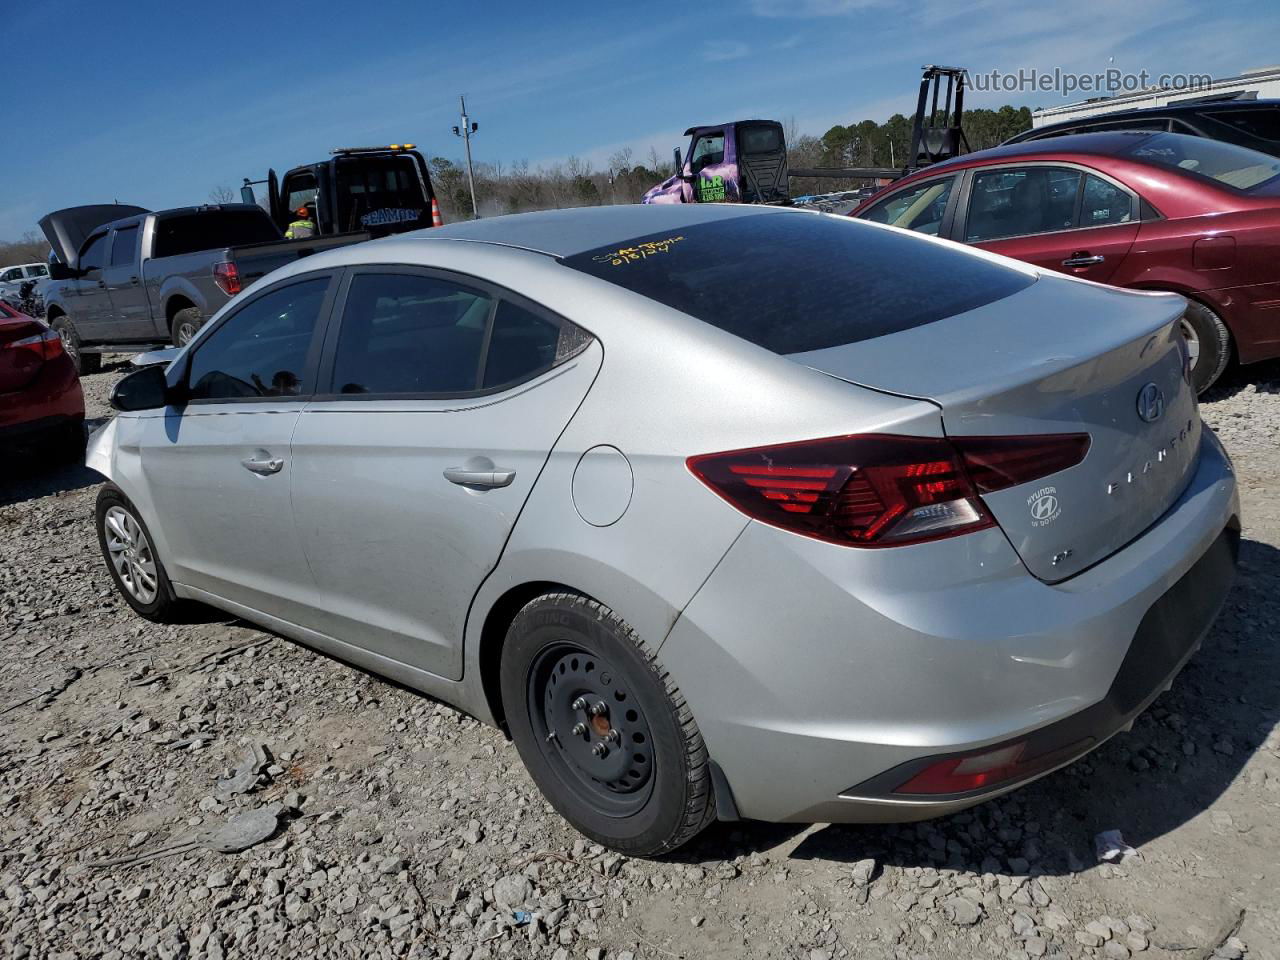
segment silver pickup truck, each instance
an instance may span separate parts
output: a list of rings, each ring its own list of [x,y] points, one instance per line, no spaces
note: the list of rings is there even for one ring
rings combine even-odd
[[[152,212],[136,206],[114,204],[74,207],[47,215],[39,222],[55,254],[50,263],[51,279],[43,289],[48,319],[82,374],[97,371],[104,353],[144,352],[166,344],[184,345],[204,321],[241,290],[274,269],[315,252],[368,239],[368,233],[350,233],[286,242],[265,210],[250,204],[211,205]]]

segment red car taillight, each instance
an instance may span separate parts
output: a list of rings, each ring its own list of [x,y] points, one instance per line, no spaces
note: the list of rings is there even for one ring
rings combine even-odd
[[[35,359],[42,361],[52,360],[63,352],[62,340],[57,333],[38,321],[33,320],[26,324],[7,326],[0,330],[0,350],[11,351],[29,351]]]
[[[752,518],[800,534],[843,545],[869,547],[896,546],[943,538],[995,526],[996,522],[978,495],[1034,480],[1081,462],[1090,442],[1087,435],[944,439],[872,434],[823,439],[691,457],[686,463],[693,474],[720,496]]]
[[[241,292],[242,287],[237,265],[233,262],[227,261],[223,261],[213,264],[213,278],[218,287],[229,296],[233,296]]]

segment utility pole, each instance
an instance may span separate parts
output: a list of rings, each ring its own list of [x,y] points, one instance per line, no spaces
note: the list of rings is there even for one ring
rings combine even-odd
[[[478,123],[471,122],[466,114],[465,96],[460,96],[461,120],[461,127],[455,125],[451,131],[464,139],[467,167],[467,171],[473,209],[473,219],[478,219],[478,210],[470,145],[470,138],[478,129]]]

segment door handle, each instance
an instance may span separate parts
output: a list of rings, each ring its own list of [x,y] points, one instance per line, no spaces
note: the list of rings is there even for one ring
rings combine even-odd
[[[1077,251],[1068,258],[1062,261],[1062,266],[1073,267],[1080,267],[1093,265],[1104,262],[1106,256],[1100,255],[1090,255],[1088,251]]]
[[[106,284],[104,280],[99,279],[97,282],[97,286],[100,288],[105,288]]]
[[[499,488],[509,486],[517,475],[515,470],[496,468],[475,470],[464,467],[454,467],[444,470],[444,476],[449,482],[464,486],[487,488]]]
[[[248,458],[241,461],[243,467],[255,474],[266,476],[278,473],[283,467],[285,461],[281,458],[267,458],[263,459],[253,458]]]
[[[129,282],[134,285],[137,285],[139,282],[139,277],[135,276],[131,277]]]

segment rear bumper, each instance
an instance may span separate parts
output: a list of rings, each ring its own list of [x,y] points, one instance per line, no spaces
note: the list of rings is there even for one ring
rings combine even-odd
[[[0,394],[0,439],[17,438],[25,434],[36,432],[64,420],[84,417],[85,409],[82,389],[70,358],[62,355],[44,364],[33,381],[18,391]]]
[[[923,819],[958,810],[1017,787],[1084,754],[1124,727],[1167,686],[1201,641],[1225,598],[1235,566],[1238,502],[1230,464],[1215,436],[1205,430],[1198,470],[1180,500],[1141,538],[1088,571],[1055,586],[1031,578],[998,530],[890,551],[857,551],[750,524],[685,611],[660,651],[664,664],[679,684],[743,817],[802,822],[887,822]],[[1027,755],[1046,758],[1033,774],[960,796],[902,796],[892,791],[937,759],[1028,739]]]

